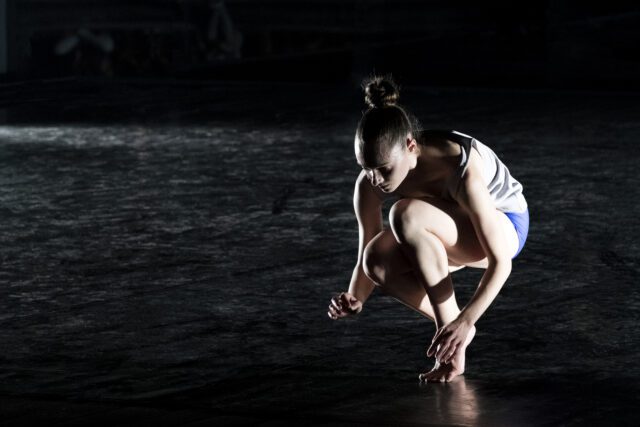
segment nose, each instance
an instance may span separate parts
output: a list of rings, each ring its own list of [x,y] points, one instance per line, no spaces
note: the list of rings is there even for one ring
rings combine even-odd
[[[376,173],[374,172],[371,173],[372,177],[371,182],[372,180],[372,185],[377,186],[378,186],[381,181],[382,183],[382,177],[376,178]]]

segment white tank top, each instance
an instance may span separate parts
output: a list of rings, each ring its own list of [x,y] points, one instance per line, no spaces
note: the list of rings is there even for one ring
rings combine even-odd
[[[435,129],[421,131],[425,134],[433,134],[461,144],[462,153],[456,175],[450,182],[449,186],[443,190],[442,198],[453,201],[451,194],[455,194],[459,184],[467,169],[470,150],[474,147],[479,154],[482,162],[482,176],[496,208],[503,212],[522,213],[529,207],[523,194],[523,185],[515,179],[493,150],[473,137],[454,130],[439,130]]]

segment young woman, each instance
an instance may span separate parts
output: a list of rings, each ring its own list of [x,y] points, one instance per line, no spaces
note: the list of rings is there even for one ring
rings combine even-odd
[[[328,316],[335,319],[360,312],[375,286],[404,304],[435,321],[437,331],[427,351],[427,357],[435,355],[435,365],[432,370],[419,376],[420,380],[439,382],[450,381],[465,370],[465,351],[476,332],[475,323],[493,301],[510,274],[513,259],[521,252],[527,236],[529,221],[528,206],[522,192],[523,188],[491,149],[476,139],[457,131],[439,130],[421,130],[417,120],[398,104],[399,90],[391,77],[373,77],[363,82],[368,108],[359,122],[355,138],[355,155],[362,170],[355,183],[353,204],[359,225],[359,245],[358,258],[348,290],[331,299]],[[486,269],[475,293],[466,306],[460,310],[456,301],[450,273],[466,266]],[[389,211],[389,228],[383,228],[381,208],[384,199],[391,195],[399,197]]]

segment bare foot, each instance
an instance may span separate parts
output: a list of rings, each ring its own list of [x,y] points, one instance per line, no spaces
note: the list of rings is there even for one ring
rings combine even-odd
[[[441,364],[437,359],[434,366],[430,372],[419,374],[419,378],[421,381],[434,382],[449,382],[455,377],[464,373],[465,367],[465,356],[466,348],[470,343],[474,337],[476,332],[475,324],[471,329],[466,341],[458,351],[456,357],[451,360],[448,364]]]

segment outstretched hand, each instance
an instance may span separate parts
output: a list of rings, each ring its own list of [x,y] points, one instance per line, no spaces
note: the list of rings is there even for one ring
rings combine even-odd
[[[457,356],[457,351],[466,341],[473,324],[464,319],[458,317],[448,324],[439,329],[434,336],[431,346],[427,349],[427,356],[430,357],[435,353],[436,360],[442,363],[448,364],[453,359]],[[440,348],[438,349],[439,344]]]

